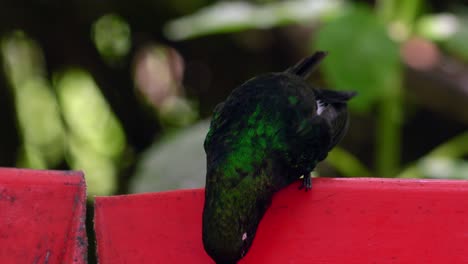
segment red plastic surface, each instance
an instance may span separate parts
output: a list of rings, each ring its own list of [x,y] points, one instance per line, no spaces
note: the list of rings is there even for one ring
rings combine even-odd
[[[360,263],[468,263],[468,181],[364,179],[314,179],[312,191],[306,192],[297,190],[299,182],[287,188],[276,195],[259,228],[251,250],[239,263]],[[95,226],[97,236],[99,264],[140,263],[213,263],[203,249],[201,238],[201,216],[203,200],[203,189],[111,197],[96,197]]]
[[[0,263],[26,263],[37,264],[41,263],[54,264],[72,263],[77,264],[86,263],[87,241],[85,227],[85,216],[86,188],[82,172],[58,171],[47,171],[0,168]]]

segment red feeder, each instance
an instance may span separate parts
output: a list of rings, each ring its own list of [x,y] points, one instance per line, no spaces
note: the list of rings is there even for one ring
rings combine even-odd
[[[65,263],[82,264],[86,263],[87,253],[87,240],[85,227],[86,193],[86,187],[82,172],[15,169],[0,168],[0,263],[34,263],[61,264]]]
[[[468,263],[466,248],[468,244],[468,181],[377,179],[314,179],[312,191],[306,192],[297,190],[299,183],[290,186],[276,195],[259,228],[252,247],[241,263],[341,263]],[[145,194],[96,198],[95,219],[99,264],[136,263],[214,263],[203,250],[201,235],[201,216],[204,196],[202,189]]]

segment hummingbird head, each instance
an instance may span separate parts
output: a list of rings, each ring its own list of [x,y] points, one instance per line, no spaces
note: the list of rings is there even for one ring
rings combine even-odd
[[[347,101],[356,95],[356,92],[348,91],[338,91],[319,89],[315,89],[314,91],[316,98],[317,109],[316,114],[324,118],[328,123],[330,127],[331,131],[331,139],[328,150],[331,150],[344,136],[347,130],[349,123],[348,113],[347,106]]]
[[[216,262],[225,264],[230,263],[237,263],[238,260],[245,256],[252,244],[259,221],[252,219],[248,216],[243,221],[235,220],[224,222],[211,218],[211,216],[204,214],[205,220],[207,220],[203,226],[203,239],[205,250]],[[226,220],[228,220],[227,217],[220,217]]]
[[[216,196],[218,199],[206,199],[207,203],[205,205],[203,213],[203,242],[206,252],[218,263],[237,263],[238,260],[245,256],[252,244],[260,221],[268,207],[271,195],[265,195],[263,199],[263,193],[256,193],[254,189],[259,189],[259,186],[252,182],[250,183],[240,183],[240,186],[229,189],[219,188],[215,188],[206,193],[206,197]]]

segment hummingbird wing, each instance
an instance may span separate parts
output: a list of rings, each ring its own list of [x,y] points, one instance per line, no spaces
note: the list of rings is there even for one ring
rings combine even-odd
[[[320,115],[323,118],[328,121],[331,128],[331,138],[328,150],[330,150],[339,143],[344,136],[348,128],[349,122],[346,104],[344,104],[337,107],[335,107],[332,105],[327,106]]]
[[[303,79],[307,79],[309,76],[326,56],[328,52],[321,51],[317,51],[312,55],[303,59],[300,61],[295,65],[287,69],[285,72],[296,75],[303,78]]]
[[[314,168],[316,163],[326,158],[331,139],[331,131],[330,124],[322,117],[318,115],[314,115],[302,121],[295,130],[295,135],[288,137],[290,139],[291,153],[292,161],[290,165],[300,170],[300,175],[304,175],[311,172]]]

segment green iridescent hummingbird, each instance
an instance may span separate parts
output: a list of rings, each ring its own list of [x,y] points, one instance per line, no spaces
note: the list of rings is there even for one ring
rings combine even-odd
[[[342,92],[313,88],[305,81],[327,53],[319,51],[283,72],[269,73],[252,78],[234,90],[225,101],[219,104],[214,111],[209,131],[204,142],[204,146],[207,157],[207,170],[202,232],[204,249],[219,264],[228,264],[235,263],[247,253],[253,241],[258,225],[269,206],[273,195],[281,189],[304,176],[300,186],[307,190],[311,188],[310,172],[315,168],[316,164],[326,158],[329,151],[343,138],[348,126],[347,101],[354,96],[355,92]]]

